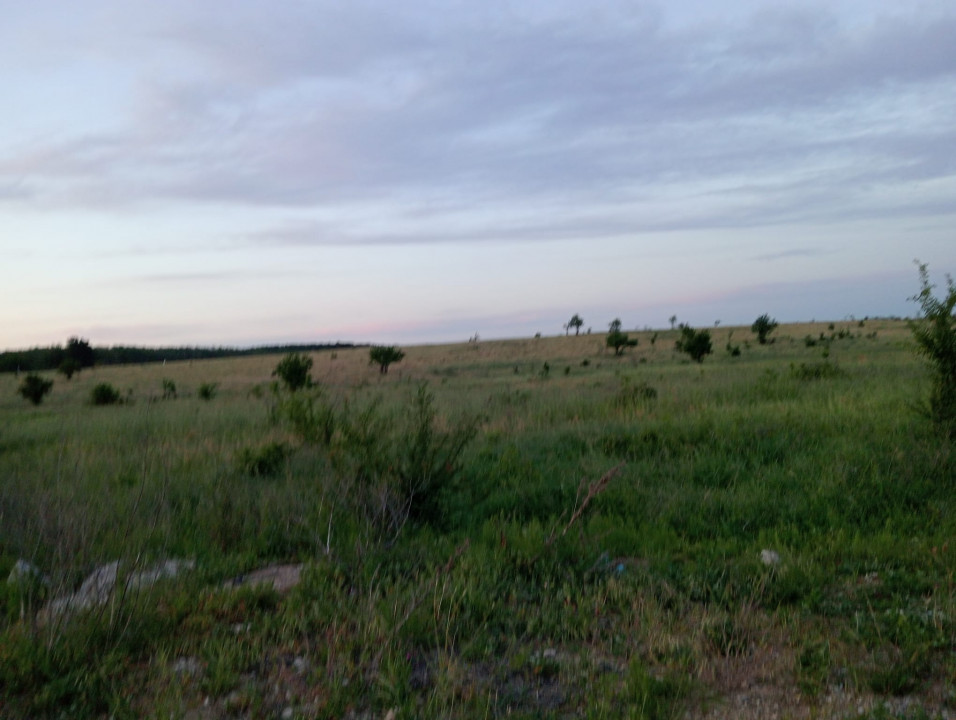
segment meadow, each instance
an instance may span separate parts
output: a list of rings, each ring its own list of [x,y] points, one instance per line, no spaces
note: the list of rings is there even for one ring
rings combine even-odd
[[[0,587],[0,717],[563,718],[801,717],[956,718],[956,452],[921,412],[930,381],[904,321],[870,320],[781,326],[760,346],[748,328],[712,328],[714,353],[699,364],[675,351],[676,329],[628,333],[640,342],[616,358],[601,334],[405,347],[406,357],[381,375],[363,348],[310,353],[314,386],[291,393],[274,385],[278,355],[96,368],[56,381],[52,393],[36,408],[15,394],[21,378],[0,373],[0,583],[25,559],[37,572]],[[53,617],[43,608],[110,561],[125,577],[171,558],[190,562],[193,569],[138,590],[122,588],[88,611]],[[279,564],[301,565],[301,581],[289,591],[239,581],[259,569]],[[123,403],[92,406],[91,389],[103,382],[119,389]]]

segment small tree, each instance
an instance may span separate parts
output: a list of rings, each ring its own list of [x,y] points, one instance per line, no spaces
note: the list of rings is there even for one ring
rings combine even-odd
[[[671,325],[671,330],[674,330],[675,324],[677,320],[677,316],[676,315],[672,315],[669,319],[670,327]]]
[[[76,337],[69,337],[65,351],[67,358],[75,362],[79,369],[91,367],[95,364],[95,352],[87,340]]]
[[[763,314],[755,320],[751,328],[752,332],[756,334],[759,344],[767,344],[769,335],[778,327],[778,323],[767,314]]]
[[[687,353],[691,358],[699,363],[703,362],[704,357],[712,352],[712,345],[710,333],[706,330],[696,330],[685,324],[680,325],[681,336],[676,342],[675,346],[678,351]]]
[[[622,325],[620,319],[615,319],[609,325],[609,332],[606,338],[606,346],[614,349],[616,357],[622,355],[626,348],[636,346],[639,341],[629,339],[628,335],[621,330]]]
[[[303,388],[311,386],[312,382],[310,373],[313,363],[312,358],[305,354],[289,353],[280,362],[273,371],[272,376],[277,377],[282,381],[291,393]]]
[[[53,381],[42,377],[34,373],[31,373],[25,376],[17,392],[25,399],[29,400],[33,405],[40,405],[43,399],[52,389],[53,385]]]
[[[381,374],[386,374],[390,364],[400,362],[406,354],[395,346],[374,346],[370,348],[370,364],[379,364]]]
[[[947,293],[941,300],[932,295],[934,285],[930,284],[927,265],[918,263],[921,286],[921,293],[910,299],[920,303],[922,316],[909,324],[917,345],[917,352],[927,358],[934,371],[929,406],[929,414],[935,425],[948,437],[956,439],[956,313],[956,287],[952,278],[947,275]]]
[[[570,329],[575,329],[576,336],[579,335],[580,329],[583,325],[583,320],[578,314],[574,314],[565,326],[566,332],[566,336]]]

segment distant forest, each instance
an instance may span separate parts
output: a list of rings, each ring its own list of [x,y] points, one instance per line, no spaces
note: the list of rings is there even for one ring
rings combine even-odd
[[[5,352],[0,353],[0,372],[28,372],[59,369],[71,366],[76,369],[97,365],[136,364],[257,355],[343,349],[357,346],[349,343],[262,346],[245,349],[222,347],[213,348],[189,347],[148,348],[128,346],[93,347],[85,340],[71,337],[65,346],[58,345]]]

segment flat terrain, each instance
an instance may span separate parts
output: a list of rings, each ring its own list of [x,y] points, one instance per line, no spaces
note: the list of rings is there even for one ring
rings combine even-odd
[[[780,326],[763,346],[747,328],[712,328],[713,352],[700,365],[675,351],[676,330],[628,333],[639,344],[616,357],[602,334],[413,347],[384,375],[368,362],[368,348],[312,353],[313,386],[290,393],[272,377],[281,355],[88,369],[69,380],[49,372],[54,390],[35,408],[15,393],[22,378],[0,374],[0,583],[24,560],[33,568],[0,588],[0,717],[565,718],[952,718],[956,711],[956,455],[920,412],[930,385],[903,321],[869,320]],[[117,579],[84,610],[54,611],[94,572],[118,560]],[[103,382],[117,388],[123,403],[94,407],[90,393]],[[144,572],[176,560],[176,575],[138,586]]]

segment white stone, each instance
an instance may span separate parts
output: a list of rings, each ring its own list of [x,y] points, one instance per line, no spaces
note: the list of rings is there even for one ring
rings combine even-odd
[[[8,577],[7,582],[11,584],[15,584],[25,582],[37,581],[46,586],[50,584],[49,578],[43,574],[41,570],[36,566],[28,561],[21,558],[16,561]]]
[[[40,615],[45,618],[56,617],[68,611],[78,611],[105,604],[116,588],[120,565],[120,561],[114,561],[98,568],[86,578],[77,591],[70,595],[54,599]],[[184,570],[191,569],[195,566],[194,561],[167,560],[146,570],[130,574],[126,579],[125,588],[132,590],[138,590],[150,586],[161,579],[174,578]]]
[[[771,567],[779,565],[781,561],[781,557],[776,551],[769,549],[762,549],[760,555],[761,561],[765,566],[769,566]]]

